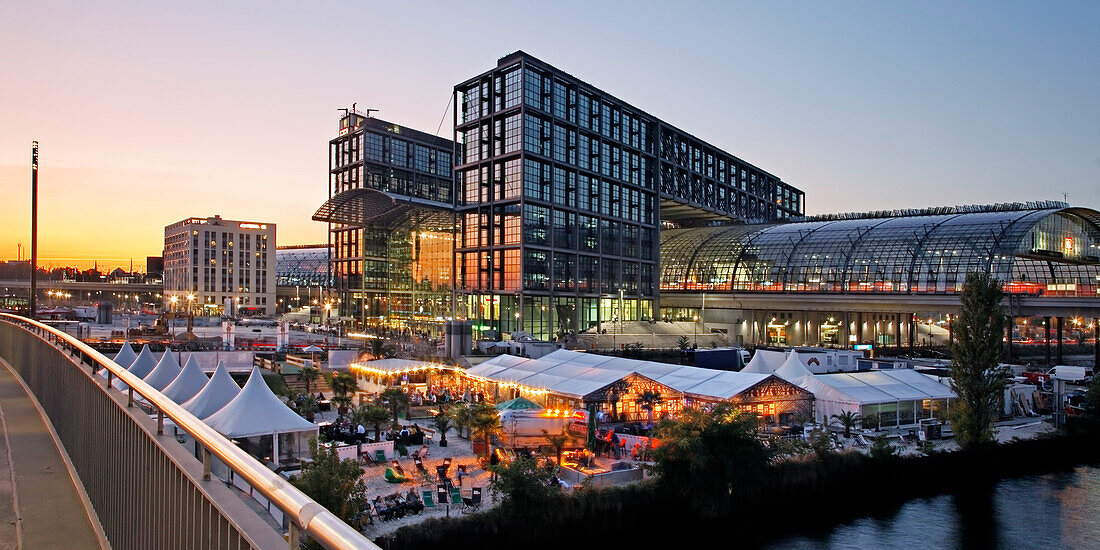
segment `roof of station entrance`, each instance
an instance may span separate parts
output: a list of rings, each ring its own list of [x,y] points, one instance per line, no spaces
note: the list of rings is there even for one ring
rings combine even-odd
[[[453,209],[450,204],[363,188],[350,190],[339,193],[328,200],[317,210],[312,220],[361,227],[395,228],[405,226],[421,227],[427,229],[451,229],[454,225]]]
[[[894,293],[954,293],[960,291],[969,271],[991,272],[1013,293],[1084,296],[1100,299],[1100,211],[1071,207],[1061,201],[954,207],[822,216],[795,223],[735,225],[663,230],[661,245],[661,292],[688,291]]]

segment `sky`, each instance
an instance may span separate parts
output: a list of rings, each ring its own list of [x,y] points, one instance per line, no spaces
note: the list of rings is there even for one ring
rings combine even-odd
[[[309,219],[327,196],[327,141],[336,136],[341,107],[377,108],[379,118],[451,138],[449,102],[454,84],[494,67],[499,57],[521,49],[782,178],[805,192],[807,214],[1067,198],[1073,206],[1100,207],[1100,2],[1075,2],[526,2],[76,2],[0,0],[0,198],[0,259],[12,259],[30,243],[30,142],[40,141],[39,256],[43,265],[124,266],[161,253],[164,226],[190,216],[212,216],[277,223],[279,245],[326,242],[325,225]]]

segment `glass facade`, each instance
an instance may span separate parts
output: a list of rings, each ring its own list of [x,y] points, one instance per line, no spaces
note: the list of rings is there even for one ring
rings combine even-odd
[[[332,285],[338,297],[338,312],[345,321],[365,328],[411,330],[434,333],[452,313],[451,295],[454,268],[453,177],[453,141],[376,119],[350,114],[341,120],[341,135],[330,142],[330,206],[330,233],[332,248]],[[399,214],[394,216],[377,216],[366,222],[364,212],[369,210],[374,214],[391,210]],[[363,190],[378,192],[345,200],[340,200]],[[353,223],[332,223],[334,219],[352,218],[363,218]],[[396,204],[406,205],[400,211],[394,208]]]
[[[468,297],[459,301],[457,316],[472,318],[476,330],[527,331],[542,339],[557,338],[614,320],[650,320],[657,296],[657,246],[662,221],[680,225],[709,220],[785,220],[803,214],[803,193],[766,173],[520,51],[500,60],[497,68],[455,87],[456,207],[461,225],[458,245],[459,291]]]
[[[970,271],[991,272],[999,278],[1010,292],[1096,297],[1100,274],[1100,232],[1095,211],[1051,203],[893,213],[860,217],[830,217],[821,220],[773,225],[749,225],[666,230],[661,243],[662,268],[660,286],[662,291],[838,292],[843,293],[959,293]]]

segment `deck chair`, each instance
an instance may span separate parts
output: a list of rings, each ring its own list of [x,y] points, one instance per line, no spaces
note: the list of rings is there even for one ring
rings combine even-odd
[[[895,437],[897,437],[901,445],[907,445],[907,441],[903,435],[899,434],[895,434]]]
[[[482,488],[476,487],[472,489],[471,504],[471,508],[475,511],[480,510],[480,505],[482,501]]]
[[[452,458],[448,457],[449,458],[445,458],[443,462],[442,467],[445,468],[445,471],[449,469],[452,463]]]
[[[433,492],[429,489],[423,489],[422,492],[422,502],[426,508],[435,506]]]
[[[447,486],[443,484],[436,484],[436,490],[437,502],[441,505],[448,503],[448,497]]]
[[[427,470],[425,466],[423,465],[423,461],[419,458],[414,458],[414,464],[417,470],[424,479],[430,479],[430,474]]]
[[[385,452],[381,449],[377,449],[375,452],[375,460],[381,464],[386,462]]]
[[[452,505],[465,506],[460,491],[456,488],[452,487],[450,490],[450,502]]]
[[[918,430],[917,433],[918,440],[922,443],[924,443],[928,441],[927,433],[923,430]]]
[[[864,447],[869,447],[870,445],[863,434],[856,434],[856,440],[858,445]]]

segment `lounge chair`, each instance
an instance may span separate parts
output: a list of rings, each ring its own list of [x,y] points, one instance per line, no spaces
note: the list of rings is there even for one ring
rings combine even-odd
[[[474,511],[480,510],[480,505],[482,501],[482,488],[478,487],[472,488],[472,494],[471,498],[472,502],[471,506]]]
[[[428,489],[424,489],[422,492],[422,500],[425,507],[435,507],[434,496],[432,491]]]
[[[375,460],[380,464],[386,462],[386,458],[384,450],[378,448],[375,452]]]
[[[392,467],[387,467],[384,474],[385,481],[389,483],[403,483],[410,480],[408,478],[401,475]]]
[[[460,491],[456,488],[452,487],[450,490],[450,504],[460,506],[465,506]]]
[[[863,434],[856,434],[855,437],[857,444],[862,447],[869,447],[870,443],[868,442]]]

